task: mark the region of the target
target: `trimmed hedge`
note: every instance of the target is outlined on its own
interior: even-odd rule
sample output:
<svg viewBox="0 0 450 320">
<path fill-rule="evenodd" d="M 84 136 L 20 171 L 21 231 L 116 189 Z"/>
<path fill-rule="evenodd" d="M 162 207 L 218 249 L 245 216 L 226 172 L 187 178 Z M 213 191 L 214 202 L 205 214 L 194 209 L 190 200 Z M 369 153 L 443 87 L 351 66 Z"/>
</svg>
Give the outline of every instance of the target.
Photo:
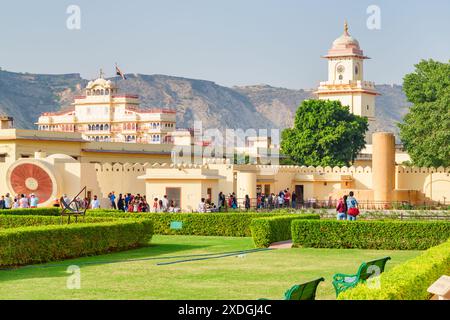
<svg viewBox="0 0 450 320">
<path fill-rule="evenodd" d="M 450 240 L 438 246 L 429 249 L 419 256 L 393 268 L 390 270 L 381 274 L 380 279 L 380 288 L 370 288 L 365 284 L 360 284 L 356 287 L 343 292 L 338 297 L 339 300 L 425 300 L 432 296 L 426 291 L 434 282 L 442 276 L 450 273 Z"/>
<path fill-rule="evenodd" d="M 28 215 L 30 216 L 22 215 L 0 215 L 0 229 L 13 228 L 32 226 L 55 225 L 61 225 L 61 218 L 56 216 Z M 114 221 L 117 219 L 110 217 L 80 217 L 78 220 L 79 223 L 88 223 L 103 222 Z M 64 217 L 63 224 L 67 224 L 67 217 Z M 71 219 L 72 223 L 76 222 L 74 218 Z"/>
<path fill-rule="evenodd" d="M 153 226 L 150 221 L 145 220 L 141 221 L 122 221 L 87 224 L 75 224 L 59 226 L 48 226 L 13 228 L 0 231 L 0 266 L 13 266 L 45 262 L 90 255 L 106 253 L 113 251 L 125 250 L 147 244 L 150 240 L 153 234 Z"/>
<path fill-rule="evenodd" d="M 291 222 L 296 219 L 320 219 L 320 215 L 316 214 L 304 214 L 300 215 L 289 215 L 277 217 L 269 217 L 253 219 L 250 226 L 253 239 L 254 243 L 256 247 L 269 247 L 271 243 L 280 241 L 289 240 L 292 238 L 291 227 Z"/>
<path fill-rule="evenodd" d="M 99 210 L 95 211 L 87 211 L 87 216 L 124 218 L 149 219 L 154 223 L 154 230 L 155 234 L 170 235 L 178 234 L 179 235 L 218 236 L 245 237 L 251 237 L 252 233 L 250 227 L 252 220 L 256 218 L 280 216 L 280 213 L 246 213 L 242 212 L 238 213 L 125 213 L 118 211 L 115 212 Z M 183 223 L 182 229 L 178 230 L 170 230 L 170 224 L 174 221 L 179 221 Z"/>
<path fill-rule="evenodd" d="M 50 208 L 44 208 L 22 209 L 12 209 L 0 210 L 0 214 L 11 215 L 28 215 L 49 216 L 60 216 L 61 214 L 61 209 L 59 208 L 52 207 Z"/>
<path fill-rule="evenodd" d="M 357 221 L 297 220 L 292 222 L 292 233 L 294 245 L 297 246 L 323 248 L 348 248 L 371 249 L 404 250 L 423 250 L 439 244 L 447 240 L 450 236 L 450 222 L 444 221 L 429 222 L 421 221 Z"/>
</svg>

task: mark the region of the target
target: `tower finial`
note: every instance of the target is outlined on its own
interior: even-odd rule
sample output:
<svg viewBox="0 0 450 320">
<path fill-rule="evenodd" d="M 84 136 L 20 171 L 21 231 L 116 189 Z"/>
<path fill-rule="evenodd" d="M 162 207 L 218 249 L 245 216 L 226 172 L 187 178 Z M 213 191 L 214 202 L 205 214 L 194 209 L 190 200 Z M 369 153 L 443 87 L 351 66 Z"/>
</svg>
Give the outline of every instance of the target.
<svg viewBox="0 0 450 320">
<path fill-rule="evenodd" d="M 345 35 L 349 35 L 348 28 L 349 30 L 347 20 L 345 20 L 344 25 L 344 33 Z"/>
<path fill-rule="evenodd" d="M 100 71 L 99 74 L 100 72 L 99 76 L 102 80 L 104 76 L 104 74 L 102 67 L 101 69 L 100 67 Z"/>
</svg>

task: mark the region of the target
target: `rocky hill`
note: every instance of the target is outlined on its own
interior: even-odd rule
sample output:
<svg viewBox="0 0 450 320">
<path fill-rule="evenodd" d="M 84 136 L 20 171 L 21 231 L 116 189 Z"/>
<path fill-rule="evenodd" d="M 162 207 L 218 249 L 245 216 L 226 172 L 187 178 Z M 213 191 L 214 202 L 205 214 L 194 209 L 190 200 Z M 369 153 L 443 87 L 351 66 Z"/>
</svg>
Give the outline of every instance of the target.
<svg viewBox="0 0 450 320">
<path fill-rule="evenodd" d="M 292 125 L 296 108 L 305 99 L 314 98 L 313 90 L 294 90 L 261 85 L 229 88 L 218 85 L 213 82 L 161 75 L 127 75 L 127 80 L 116 80 L 122 92 L 140 94 L 142 108 L 158 108 L 163 107 L 177 110 L 178 127 L 193 127 L 193 120 L 201 120 L 205 128 L 283 128 Z M 26 74 L 0 71 L 0 113 L 14 116 L 16 128 L 35 128 L 34 124 L 41 113 L 49 111 L 56 111 L 69 106 L 75 96 L 83 93 L 87 80 L 81 78 L 79 74 L 51 75 Z M 408 105 L 401 86 L 379 85 L 378 89 L 383 96 L 377 97 L 377 125 L 379 129 L 397 131 L 396 123 L 402 120 L 408 109 Z"/>
</svg>

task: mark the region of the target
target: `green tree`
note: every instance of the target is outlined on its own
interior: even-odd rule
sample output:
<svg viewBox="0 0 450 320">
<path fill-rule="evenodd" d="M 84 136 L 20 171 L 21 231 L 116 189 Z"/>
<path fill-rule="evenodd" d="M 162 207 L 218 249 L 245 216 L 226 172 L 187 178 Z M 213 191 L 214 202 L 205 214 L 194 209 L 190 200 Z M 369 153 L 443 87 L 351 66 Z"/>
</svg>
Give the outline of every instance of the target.
<svg viewBox="0 0 450 320">
<path fill-rule="evenodd" d="M 443 97 L 444 95 L 449 93 L 450 83 L 450 64 L 431 60 L 422 60 L 419 64 L 415 65 L 415 72 L 405 75 L 404 80 L 403 89 L 407 97 L 408 101 L 414 104 L 417 104 L 436 101 Z"/>
<path fill-rule="evenodd" d="M 365 133 L 368 129 L 368 122 L 366 118 L 355 115 L 349 112 L 349 107 L 343 106 L 339 101 L 319 100 L 305 100 L 297 110 L 294 122 L 294 127 L 286 129 L 282 132 L 281 153 L 287 156 L 294 162 L 300 165 L 313 166 L 339 166 L 350 165 L 365 145 Z"/>
<path fill-rule="evenodd" d="M 414 72 L 404 77 L 404 90 L 408 100 L 413 104 L 400 127 L 400 136 L 406 150 L 410 156 L 413 164 L 417 166 L 434 167 L 442 166 L 446 167 L 450 166 L 450 63 L 443 63 L 431 60 L 422 60 L 416 67 Z"/>
</svg>

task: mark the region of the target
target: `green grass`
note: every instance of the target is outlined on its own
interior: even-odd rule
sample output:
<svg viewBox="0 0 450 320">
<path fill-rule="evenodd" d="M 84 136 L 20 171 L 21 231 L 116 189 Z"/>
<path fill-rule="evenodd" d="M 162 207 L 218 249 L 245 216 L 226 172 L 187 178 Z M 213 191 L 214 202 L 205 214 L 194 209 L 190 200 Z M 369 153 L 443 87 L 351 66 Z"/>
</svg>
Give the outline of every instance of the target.
<svg viewBox="0 0 450 320">
<path fill-rule="evenodd" d="M 171 261 L 163 258 L 170 256 L 225 252 L 254 248 L 252 238 L 201 237 L 195 236 L 154 236 L 151 246 L 130 251 L 99 256 L 82 258 L 28 267 L 10 271 L 0 271 L 0 299 L 224 299 L 228 300 L 239 299 L 255 300 L 261 298 L 281 299 L 285 290 L 293 285 L 319 277 L 325 277 L 326 281 L 318 287 L 317 299 L 335 299 L 334 290 L 331 283 L 332 275 L 337 272 L 354 273 L 362 261 L 389 255 L 393 259 L 387 263 L 387 270 L 418 255 L 421 251 L 403 251 L 344 249 L 307 249 L 300 248 L 268 251 L 249 254 L 244 257 L 230 257 L 160 266 L 155 263 Z M 65 273 L 68 265 L 77 265 L 81 266 L 81 290 L 70 290 L 65 287 L 69 274 Z M 82 264 L 101 261 L 158 258 L 154 260 L 101 264 Z M 47 267 L 50 265 L 59 265 L 56 267 Z"/>
</svg>

